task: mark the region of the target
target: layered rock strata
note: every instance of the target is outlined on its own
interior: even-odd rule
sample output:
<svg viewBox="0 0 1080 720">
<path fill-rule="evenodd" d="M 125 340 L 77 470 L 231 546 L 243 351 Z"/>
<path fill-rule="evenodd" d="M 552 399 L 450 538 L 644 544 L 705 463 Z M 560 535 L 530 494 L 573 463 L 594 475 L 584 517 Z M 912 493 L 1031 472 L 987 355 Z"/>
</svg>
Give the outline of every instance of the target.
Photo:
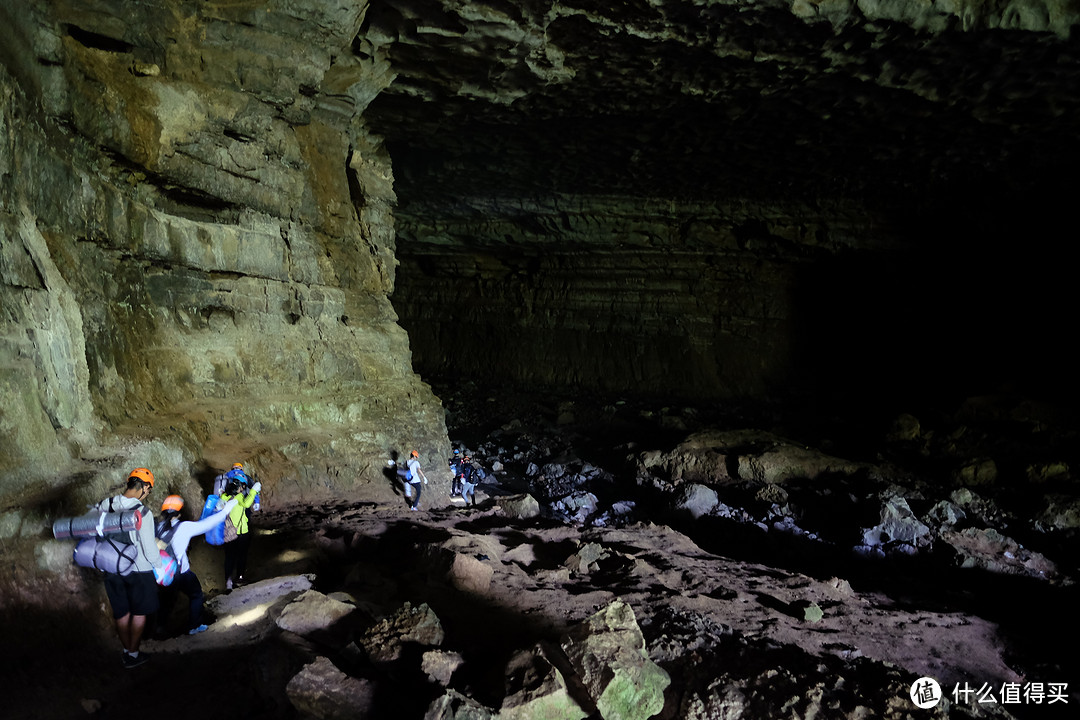
<svg viewBox="0 0 1080 720">
<path fill-rule="evenodd" d="M 349 3 L 222 5 L 62 2 L 38 4 L 4 3 L 0 11 L 0 93 L 4 97 L 0 136 L 0 301 L 1 494 L 6 506 L 69 493 L 60 510 L 102 494 L 134 466 L 152 467 L 166 492 L 179 492 L 201 505 L 200 481 L 241 459 L 264 480 L 264 500 L 346 495 L 367 484 L 387 485 L 380 471 L 389 452 L 419 449 L 426 458 L 446 457 L 448 444 L 440 402 L 412 370 L 408 338 L 387 298 L 394 285 L 393 175 L 388 155 L 360 118 L 368 101 L 392 79 L 385 61 L 352 52 L 365 6 Z"/>
</svg>

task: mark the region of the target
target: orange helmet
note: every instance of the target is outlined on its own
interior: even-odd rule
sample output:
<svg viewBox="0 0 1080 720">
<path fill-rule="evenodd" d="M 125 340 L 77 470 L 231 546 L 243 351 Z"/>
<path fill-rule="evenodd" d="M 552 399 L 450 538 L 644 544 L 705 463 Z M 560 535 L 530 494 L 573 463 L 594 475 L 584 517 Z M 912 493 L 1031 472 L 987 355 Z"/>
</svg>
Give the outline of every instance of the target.
<svg viewBox="0 0 1080 720">
<path fill-rule="evenodd" d="M 152 472 L 146 468 L 139 468 L 133 469 L 129 475 L 129 479 L 134 478 L 138 479 L 152 487 L 154 486 L 154 476 Z"/>
<path fill-rule="evenodd" d="M 236 462 L 231 466 L 235 469 L 243 469 L 243 465 L 242 463 Z"/>
<path fill-rule="evenodd" d="M 178 495 L 170 495 L 165 498 L 161 508 L 162 512 L 169 511 L 174 511 L 178 512 L 182 510 L 184 503 L 184 501 L 182 497 Z"/>
<path fill-rule="evenodd" d="M 411 457 L 415 457 L 418 458 L 418 451 L 416 450 L 412 450 L 411 453 Z"/>
</svg>

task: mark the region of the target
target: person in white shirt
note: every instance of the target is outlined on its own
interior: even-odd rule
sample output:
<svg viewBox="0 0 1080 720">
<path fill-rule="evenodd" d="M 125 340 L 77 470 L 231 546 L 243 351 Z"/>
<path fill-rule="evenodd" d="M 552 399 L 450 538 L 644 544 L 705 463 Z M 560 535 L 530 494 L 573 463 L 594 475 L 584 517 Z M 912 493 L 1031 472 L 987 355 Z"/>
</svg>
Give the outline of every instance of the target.
<svg viewBox="0 0 1080 720">
<path fill-rule="evenodd" d="M 410 501 L 410 510 L 414 511 L 419 509 L 419 505 L 421 489 L 421 481 L 425 485 L 429 482 L 421 468 L 417 450 L 412 450 L 407 465 L 409 476 L 406 482 L 406 494 Z"/>
<path fill-rule="evenodd" d="M 142 504 L 154 488 L 154 474 L 146 468 L 136 468 L 129 474 L 123 494 L 104 499 L 95 508 L 102 512 L 122 512 L 128 510 L 138 510 L 142 517 L 138 529 L 130 531 L 127 541 L 138 549 L 130 574 L 105 573 L 104 578 L 106 592 L 111 605 L 117 633 L 124 650 L 123 663 L 128 670 L 148 661 L 148 655 L 139 651 L 147 616 L 155 613 L 158 608 L 157 584 L 154 571 L 162 566 L 161 556 L 154 538 L 152 512 Z"/>
<path fill-rule="evenodd" d="M 179 593 L 184 593 L 189 600 L 187 631 L 191 636 L 205 631 L 208 626 L 202 622 L 204 595 L 198 578 L 191 568 L 187 552 L 191 539 L 207 532 L 223 522 L 239 501 L 236 497 L 223 504 L 214 514 L 197 521 L 184 521 L 179 518 L 185 501 L 178 495 L 167 496 L 162 505 L 163 519 L 158 522 L 155 531 L 158 540 L 165 544 L 177 561 L 178 566 L 174 581 L 169 585 L 161 588 L 160 594 L 161 606 L 158 616 L 158 634 L 164 631 Z"/>
</svg>

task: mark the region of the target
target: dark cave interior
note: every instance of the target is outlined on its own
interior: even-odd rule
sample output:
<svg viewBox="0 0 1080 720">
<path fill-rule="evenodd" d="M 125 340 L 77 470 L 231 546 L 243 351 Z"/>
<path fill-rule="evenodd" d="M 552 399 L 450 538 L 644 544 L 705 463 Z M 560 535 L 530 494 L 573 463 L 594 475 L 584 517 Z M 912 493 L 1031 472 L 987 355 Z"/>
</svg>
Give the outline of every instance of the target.
<svg viewBox="0 0 1080 720">
<path fill-rule="evenodd" d="M 1080 38 L 1006 29 L 921 31 L 902 22 L 855 16 L 839 26 L 799 19 L 785 7 L 653 2 L 585 11 L 575 6 L 545 25 L 545 2 L 497 3 L 497 22 L 425 0 L 372 5 L 351 48 L 361 61 L 384 57 L 398 75 L 355 119 L 385 144 L 393 174 L 392 260 L 399 262 L 391 303 L 410 339 L 412 368 L 441 400 L 451 443 L 472 447 L 505 445 L 538 462 L 572 460 L 613 471 L 622 482 L 590 486 L 603 502 L 635 500 L 646 523 L 664 522 L 717 558 L 755 565 L 762 578 L 798 572 L 815 581 L 841 575 L 858 592 L 882 594 L 898 609 L 953 611 L 999 624 L 1013 670 L 1047 680 L 1075 679 L 1076 589 L 970 567 L 959 573 L 951 545 L 917 556 L 870 560 L 851 555 L 852 538 L 878 521 L 888 481 L 869 472 L 790 481 L 784 488 L 803 523 L 820 531 L 821 543 L 712 515 L 692 523 L 669 510 L 672 488 L 638 484 L 629 457 L 644 447 L 667 451 L 700 428 L 760 429 L 836 456 L 874 463 L 910 481 L 912 511 L 926 512 L 932 485 L 950 489 L 960 464 L 992 456 L 999 474 L 993 492 L 1016 540 L 1052 558 L 1064 575 L 1077 574 L 1077 528 L 1047 534 L 1030 522 L 1051 495 L 1076 498 L 1075 471 L 1030 482 L 1028 473 L 1041 462 L 1080 467 L 1078 393 L 1069 337 L 1076 304 L 1071 256 L 1080 141 Z M 469 636 L 477 621 L 425 567 L 402 573 L 455 531 L 515 537 L 560 524 L 545 518 L 520 525 L 496 517 L 491 498 L 479 517 L 432 513 L 429 525 L 388 514 L 357 530 L 346 521 L 375 503 L 312 506 L 260 519 L 269 537 L 298 545 L 362 537 L 346 554 L 316 564 L 321 592 L 341 590 L 348 565 L 373 555 L 365 612 L 422 596 L 436 604 L 458 646 L 480 657 L 553 636 L 551 617 L 490 605 L 493 633 Z M 121 701 L 132 688 L 147 706 L 159 695 L 98 662 L 116 646 L 110 628 L 92 627 L 76 639 L 60 627 L 84 618 L 32 617 L 16 640 L 33 655 L 10 679 L 20 682 L 48 676 L 50 640 L 64 653 L 64 668 L 93 668 L 71 680 L 47 678 L 44 690 L 112 701 L 98 716 L 125 717 Z M 291 637 L 235 650 L 218 648 L 201 657 L 232 668 L 225 679 L 244 688 L 221 702 L 224 716 L 297 717 L 284 688 L 300 667 L 330 645 Z M 245 211 L 244 198 L 221 195 L 150 173 L 150 181 L 167 187 L 159 207 L 188 219 L 229 224 Z M 766 643 L 752 650 L 715 647 L 702 673 L 747 660 L 765 673 L 777 655 L 808 677 L 835 663 Z M 637 591 L 623 558 L 564 588 L 569 596 L 609 589 Z M 67 31 L 89 56 L 125 54 L 140 45 L 69 26 Z M 291 134 L 323 91 L 304 83 L 277 108 Z M 498 706 L 504 657 L 474 665 L 476 697 Z M 209 664 L 190 664 L 182 652 L 162 654 L 162 670 L 183 672 L 193 688 L 221 681 Z M 591 527 L 573 540 L 540 543 L 535 570 L 556 570 Z M 384 707 L 418 716 L 443 688 L 424 685 L 422 694 L 379 698 Z M 721 489 L 723 502 L 767 514 L 770 504 L 738 485 Z M 899 443 L 884 440 L 901 412 L 919 418 L 922 435 Z M 656 583 L 641 595 L 657 618 L 674 591 Z M 786 618 L 798 608 L 764 591 L 755 600 Z M 504 37 L 519 25 L 526 40 L 542 37 L 546 55 Z M 403 684 L 364 665 L 348 669 L 377 678 L 396 694 Z M 225 141 L 251 145 L 263 139 L 227 126 Z M 359 175 L 348 175 L 354 205 L 367 200 Z M 511 479 L 526 488 L 525 469 L 509 462 Z M 270 71 L 260 102 L 280 91 Z M 149 21 L 130 38 L 155 37 Z M 109 149 L 116 166 L 140 167 Z M 264 574 L 275 573 L 268 543 Z M 716 586 L 714 600 L 737 595 Z"/>
</svg>

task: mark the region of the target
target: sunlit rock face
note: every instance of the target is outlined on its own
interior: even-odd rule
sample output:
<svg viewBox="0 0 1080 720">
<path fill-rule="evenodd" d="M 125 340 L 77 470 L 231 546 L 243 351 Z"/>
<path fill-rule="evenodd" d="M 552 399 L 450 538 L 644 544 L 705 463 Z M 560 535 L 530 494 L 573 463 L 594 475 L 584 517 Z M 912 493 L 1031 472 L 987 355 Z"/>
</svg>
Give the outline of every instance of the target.
<svg viewBox="0 0 1080 720">
<path fill-rule="evenodd" d="M 418 376 L 465 375 L 524 386 L 707 399 L 813 392 L 873 398 L 933 386 L 1059 377 L 1066 363 L 1036 351 L 1055 335 L 1069 267 L 1057 260 L 1061 226 L 1077 187 L 1072 167 L 1079 156 L 1076 11 L 1061 3 L 652 2 L 598 8 L 541 2 L 473 3 L 286 0 L 223 4 L 89 0 L 25 4 L 0 2 L 0 179 L 3 303 L 3 476 L 10 492 L 30 481 L 76 485 L 90 495 L 136 462 L 185 479 L 246 457 L 278 493 L 300 496 L 346 491 L 375 479 L 386 452 L 418 447 L 427 458 L 446 456 L 446 433 L 438 400 Z"/>
<path fill-rule="evenodd" d="M 353 53 L 364 7 L 356 3 L 264 3 L 207 7 L 179 2 L 136 4 L 107 2 L 3 3 L 0 9 L 0 94 L 3 98 L 0 126 L 0 349 L 0 494 L 70 492 L 77 501 L 101 494 L 134 466 L 150 466 L 169 490 L 202 502 L 191 476 L 203 481 L 240 459 L 263 478 L 268 497 L 289 498 L 347 494 L 370 482 L 385 484 L 381 469 L 388 452 L 417 448 L 428 457 L 446 455 L 446 430 L 439 401 L 411 368 L 409 340 L 387 298 L 394 284 L 393 174 L 386 151 L 361 120 L 366 103 L 391 79 L 385 64 Z"/>
</svg>

